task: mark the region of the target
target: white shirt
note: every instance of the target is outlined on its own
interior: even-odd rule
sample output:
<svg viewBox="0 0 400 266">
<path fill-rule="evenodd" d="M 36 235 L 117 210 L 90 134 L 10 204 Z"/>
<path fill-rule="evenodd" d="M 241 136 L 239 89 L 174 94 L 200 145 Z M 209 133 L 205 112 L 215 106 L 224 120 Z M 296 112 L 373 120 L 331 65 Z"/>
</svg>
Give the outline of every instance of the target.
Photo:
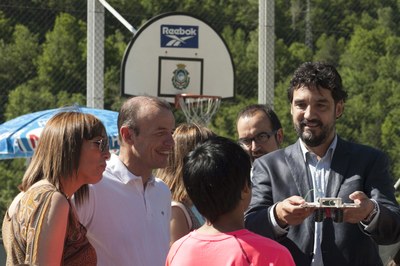
<svg viewBox="0 0 400 266">
<path fill-rule="evenodd" d="M 171 211 L 171 194 L 167 185 L 157 178 L 153 177 L 148 180 L 145 190 L 142 182 L 142 178 L 134 175 L 129 171 L 116 155 L 112 155 L 107 163 L 107 167 L 100 182 L 89 186 L 90 193 L 89 201 L 77 209 L 81 223 L 87 228 L 89 240 L 96 250 L 98 265 L 115 265 L 122 266 L 126 265 L 145 266 L 164 266 L 169 247 L 170 235 L 169 228 Z"/>
<path fill-rule="evenodd" d="M 319 160 L 318 160 L 316 155 L 308 151 L 303 142 L 301 140 L 301 147 L 303 154 L 305 160 L 310 170 L 311 176 L 312 176 L 314 201 L 315 201 L 319 198 L 326 196 L 326 190 L 330 172 L 330 168 L 332 159 L 336 148 L 337 142 L 337 134 L 326 152 L 324 156 Z M 321 249 L 322 234 L 323 222 L 316 222 L 315 225 L 314 243 L 314 247 L 313 252 L 314 254 L 311 266 L 323 266 L 322 254 Z M 369 225 L 365 225 L 361 222 L 362 227 L 368 232 L 374 229 L 376 225 L 380 211 L 378 206 L 378 212 L 374 218 Z M 376 205 L 376 201 L 372 199 Z"/>
<path fill-rule="evenodd" d="M 317 155 L 307 150 L 307 149 L 302 141 L 300 141 L 301 147 L 305 161 L 309 168 L 311 175 L 313 183 L 313 190 L 314 202 L 318 199 L 326 196 L 326 188 L 330 172 L 330 168 L 333 155 L 336 147 L 337 141 L 337 137 L 336 135 L 331 144 L 326 152 L 323 157 L 318 160 Z M 322 253 L 321 248 L 322 232 L 323 222 L 315 222 L 314 244 L 313 253 L 314 254 L 311 266 L 323 266 Z M 304 199 L 308 202 L 310 200 Z"/>
<path fill-rule="evenodd" d="M 309 152 L 302 141 L 300 139 L 300 144 L 303 155 L 303 157 L 309 168 L 312 176 L 313 186 L 313 193 L 314 199 L 325 196 L 326 186 L 329 177 L 331 161 L 333 156 L 334 151 L 336 147 L 337 141 L 337 137 L 336 135 L 333 141 L 324 156 L 320 161 L 317 160 L 316 155 Z M 314 255 L 311 264 L 313 266 L 323 266 L 322 255 L 321 250 L 322 222 L 316 222 L 315 225 L 314 244 L 313 253 Z M 281 228 L 278 224 L 275 218 L 274 213 L 275 205 L 270 210 L 270 215 L 272 223 L 274 227 L 275 232 L 279 235 L 283 235 L 287 233 L 288 228 Z M 308 192 L 305 200 L 310 201 L 307 197 L 309 193 Z"/>
</svg>

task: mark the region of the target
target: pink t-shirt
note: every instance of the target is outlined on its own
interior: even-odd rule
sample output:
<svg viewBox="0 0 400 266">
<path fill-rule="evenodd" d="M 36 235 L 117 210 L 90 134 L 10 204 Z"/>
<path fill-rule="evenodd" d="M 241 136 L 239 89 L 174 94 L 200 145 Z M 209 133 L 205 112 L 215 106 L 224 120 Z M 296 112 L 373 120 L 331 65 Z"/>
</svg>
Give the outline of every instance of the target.
<svg viewBox="0 0 400 266">
<path fill-rule="evenodd" d="M 231 265 L 240 266 L 244 265 L 283 266 L 294 266 L 295 264 L 292 257 L 287 248 L 272 240 L 251 232 L 246 229 L 242 229 L 233 232 L 211 235 L 207 235 L 199 233 L 195 230 L 178 240 L 171 246 L 166 262 L 167 266 L 189 265 L 194 266 L 222 266 Z"/>
</svg>

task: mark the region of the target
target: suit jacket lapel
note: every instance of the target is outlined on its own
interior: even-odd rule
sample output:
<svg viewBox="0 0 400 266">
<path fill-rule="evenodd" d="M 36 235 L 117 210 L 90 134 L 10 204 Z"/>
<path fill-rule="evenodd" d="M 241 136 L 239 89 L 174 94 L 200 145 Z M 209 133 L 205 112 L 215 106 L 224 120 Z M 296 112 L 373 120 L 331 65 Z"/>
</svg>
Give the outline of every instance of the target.
<svg viewBox="0 0 400 266">
<path fill-rule="evenodd" d="M 326 195 L 329 197 L 337 197 L 340 187 L 343 181 L 344 177 L 341 173 L 345 173 L 346 169 L 348 169 L 350 158 L 349 159 L 350 154 L 345 142 L 340 138 L 338 137 L 337 143 L 332 160 L 330 173 L 327 186 Z"/>
<path fill-rule="evenodd" d="M 285 149 L 285 154 L 288 166 L 290 170 L 294 180 L 296 186 L 299 192 L 301 197 L 307 197 L 306 201 L 310 202 L 314 200 L 313 195 L 310 191 L 312 188 L 312 182 L 310 179 L 310 175 L 305 163 L 303 155 L 300 146 L 300 139 L 296 143 L 290 146 Z"/>
</svg>

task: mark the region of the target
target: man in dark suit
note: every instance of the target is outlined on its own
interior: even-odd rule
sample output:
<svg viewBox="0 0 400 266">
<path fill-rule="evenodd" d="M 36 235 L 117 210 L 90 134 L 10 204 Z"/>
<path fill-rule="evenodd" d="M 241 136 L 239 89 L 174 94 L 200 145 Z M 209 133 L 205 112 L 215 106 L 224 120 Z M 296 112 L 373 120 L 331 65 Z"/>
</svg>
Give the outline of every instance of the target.
<svg viewBox="0 0 400 266">
<path fill-rule="evenodd" d="M 245 217 L 245 224 L 248 229 L 278 241 L 289 249 L 297 265 L 375 265 L 382 265 L 378 250 L 378 244 L 390 244 L 400 240 L 400 210 L 394 195 L 394 189 L 389 171 L 388 159 L 383 153 L 373 148 L 349 142 L 340 138 L 336 133 L 335 122 L 342 115 L 347 94 L 343 89 L 340 75 L 332 65 L 321 63 L 304 63 L 294 73 L 288 92 L 294 126 L 299 138 L 296 143 L 285 148 L 268 154 L 255 160 L 253 167 L 253 196 Z M 336 197 L 347 203 L 356 203 L 360 207 L 344 209 L 343 223 L 335 222 L 330 218 L 330 212 L 325 213 L 326 218 L 321 222 L 314 222 L 314 207 L 307 207 L 306 202 L 311 202 L 324 197 Z"/>
</svg>

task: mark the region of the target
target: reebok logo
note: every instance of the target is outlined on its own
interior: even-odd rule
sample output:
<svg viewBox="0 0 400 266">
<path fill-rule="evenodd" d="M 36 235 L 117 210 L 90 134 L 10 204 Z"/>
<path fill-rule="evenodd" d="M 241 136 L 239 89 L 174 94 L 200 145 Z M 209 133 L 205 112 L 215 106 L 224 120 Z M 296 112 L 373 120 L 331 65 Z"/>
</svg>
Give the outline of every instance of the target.
<svg viewBox="0 0 400 266">
<path fill-rule="evenodd" d="M 197 36 L 197 29 L 192 28 L 188 29 L 183 29 L 182 27 L 176 28 L 170 28 L 167 26 L 163 27 L 162 28 L 162 34 L 169 35 L 194 35 L 192 36 L 193 38 L 196 34 Z"/>
<path fill-rule="evenodd" d="M 176 48 L 198 48 L 198 26 L 174 25 L 161 25 L 160 32 L 161 47 Z"/>
</svg>

